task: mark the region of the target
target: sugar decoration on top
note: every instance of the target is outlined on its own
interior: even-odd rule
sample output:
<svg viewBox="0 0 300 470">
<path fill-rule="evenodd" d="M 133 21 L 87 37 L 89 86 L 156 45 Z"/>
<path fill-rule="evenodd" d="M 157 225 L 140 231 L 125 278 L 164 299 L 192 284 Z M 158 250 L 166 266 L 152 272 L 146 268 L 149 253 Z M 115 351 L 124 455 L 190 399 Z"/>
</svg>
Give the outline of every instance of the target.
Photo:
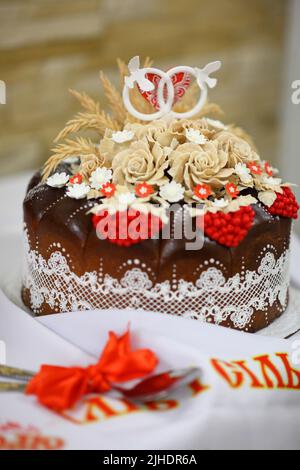
<svg viewBox="0 0 300 470">
<path fill-rule="evenodd" d="M 157 68 L 151 67 L 140 68 L 140 60 L 138 56 L 134 56 L 129 62 L 128 67 L 130 75 L 124 79 L 123 98 L 125 106 L 129 113 L 139 120 L 146 121 L 151 121 L 166 117 L 180 119 L 189 119 L 198 114 L 206 103 L 208 94 L 208 88 L 214 88 L 217 84 L 217 79 L 209 76 L 221 68 L 221 61 L 216 61 L 208 64 L 202 69 L 196 67 L 182 66 L 175 67 L 165 72 Z M 195 78 L 200 90 L 200 96 L 193 108 L 185 112 L 177 112 L 172 110 L 173 106 L 183 95 L 186 89 L 190 84 L 190 80 L 191 76 Z M 130 90 L 134 88 L 135 82 L 142 94 L 153 104 L 157 111 L 151 114 L 142 113 L 133 106 L 130 99 Z"/>
</svg>

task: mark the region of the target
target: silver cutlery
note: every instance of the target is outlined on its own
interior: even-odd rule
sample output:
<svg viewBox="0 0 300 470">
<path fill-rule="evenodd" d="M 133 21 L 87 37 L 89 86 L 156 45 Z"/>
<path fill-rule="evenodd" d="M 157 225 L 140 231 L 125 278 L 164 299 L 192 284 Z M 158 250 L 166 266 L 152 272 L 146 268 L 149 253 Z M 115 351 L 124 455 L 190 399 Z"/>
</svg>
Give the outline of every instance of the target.
<svg viewBox="0 0 300 470">
<path fill-rule="evenodd" d="M 8 382 L 4 382 L 0 381 L 0 392 L 24 392 L 24 391 L 26 387 L 26 383 Z"/>
<path fill-rule="evenodd" d="M 0 365 L 0 377 L 23 382 L 27 382 L 33 378 L 35 374 L 34 372 L 25 370 L 19 368 L 11 367 L 4 365 Z"/>
<path fill-rule="evenodd" d="M 165 399 L 173 393 L 195 381 L 201 374 L 201 369 L 196 367 L 187 367 L 189 368 L 174 369 L 150 376 L 140 381 L 134 386 L 130 388 L 126 388 L 113 385 L 112 389 L 108 394 L 116 398 L 124 398 L 136 402 L 140 402 L 155 401 Z M 0 392 L 24 392 L 27 384 L 35 375 L 34 372 L 4 365 L 0 365 Z M 1 379 L 9 379 L 9 382 L 5 381 L 1 381 Z"/>
<path fill-rule="evenodd" d="M 130 400 L 143 402 L 160 400 L 168 398 L 171 394 L 180 389 L 185 387 L 195 381 L 201 374 L 201 369 L 196 367 L 188 367 L 190 368 L 174 369 L 154 375 L 142 380 L 135 386 L 129 389 L 126 389 L 122 387 L 114 387 L 115 390 L 122 394 L 122 396 Z M 159 385 L 162 381 L 161 388 Z M 152 390 L 151 389 L 151 384 L 153 384 Z"/>
</svg>

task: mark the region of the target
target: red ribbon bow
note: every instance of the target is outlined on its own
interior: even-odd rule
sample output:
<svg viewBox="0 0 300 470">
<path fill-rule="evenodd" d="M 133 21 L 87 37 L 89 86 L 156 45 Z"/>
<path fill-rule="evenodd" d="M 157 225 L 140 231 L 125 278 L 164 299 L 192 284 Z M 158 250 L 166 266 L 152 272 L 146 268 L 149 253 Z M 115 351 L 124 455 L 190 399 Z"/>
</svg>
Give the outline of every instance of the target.
<svg viewBox="0 0 300 470">
<path fill-rule="evenodd" d="M 149 349 L 143 349 L 132 351 L 130 344 L 130 334 L 128 330 L 125 334 L 119 337 L 113 332 L 109 332 L 109 339 L 101 355 L 97 364 L 86 367 L 65 367 L 46 365 L 42 365 L 39 372 L 28 384 L 26 388 L 26 393 L 36 395 L 41 404 L 55 411 L 61 411 L 73 407 L 80 398 L 85 395 L 91 393 L 102 393 L 111 390 L 113 383 L 120 383 L 135 379 L 142 378 L 153 371 L 158 364 L 158 360 L 155 354 Z"/>
</svg>

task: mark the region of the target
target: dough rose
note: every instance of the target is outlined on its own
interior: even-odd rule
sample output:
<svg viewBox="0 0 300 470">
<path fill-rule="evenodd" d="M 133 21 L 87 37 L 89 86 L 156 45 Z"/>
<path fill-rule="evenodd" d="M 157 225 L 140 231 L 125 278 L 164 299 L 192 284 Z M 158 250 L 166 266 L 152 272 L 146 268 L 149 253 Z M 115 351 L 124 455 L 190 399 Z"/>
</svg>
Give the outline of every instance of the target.
<svg viewBox="0 0 300 470">
<path fill-rule="evenodd" d="M 228 155 L 228 166 L 233 169 L 237 163 L 249 163 L 255 161 L 259 161 L 260 159 L 258 155 L 247 141 L 241 138 L 230 132 L 222 131 L 216 135 L 214 141 L 218 142 L 220 146 Z"/>
<path fill-rule="evenodd" d="M 142 141 L 133 142 L 128 149 L 122 151 L 116 154 L 112 162 L 113 176 L 113 182 L 122 185 L 128 185 L 135 184 L 138 182 L 146 182 L 155 185 L 161 185 L 168 181 L 167 177 L 165 175 L 165 170 L 168 166 L 168 161 L 162 149 L 158 143 L 155 143 L 152 148 L 150 146 L 146 140 Z"/>
<path fill-rule="evenodd" d="M 170 167 L 169 174 L 178 182 L 184 184 L 187 190 L 192 190 L 198 184 L 205 183 L 210 185 L 215 189 L 222 187 L 228 182 L 228 178 L 232 175 L 234 170 L 227 167 L 228 163 L 228 154 L 219 147 L 217 142 L 209 142 L 201 146 L 191 143 L 186 143 L 177 147 L 177 149 L 170 154 Z"/>
</svg>

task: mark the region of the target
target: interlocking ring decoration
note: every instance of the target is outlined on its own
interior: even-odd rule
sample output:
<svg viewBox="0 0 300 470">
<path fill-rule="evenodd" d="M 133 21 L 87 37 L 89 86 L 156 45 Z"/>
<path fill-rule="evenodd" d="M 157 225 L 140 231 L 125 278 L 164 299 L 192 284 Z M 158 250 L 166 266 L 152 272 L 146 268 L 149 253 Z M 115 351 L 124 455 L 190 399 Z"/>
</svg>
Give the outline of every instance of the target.
<svg viewBox="0 0 300 470">
<path fill-rule="evenodd" d="M 210 74 L 220 69 L 222 65 L 220 61 L 211 62 L 202 69 L 195 67 L 183 66 L 179 66 L 172 68 L 166 72 L 153 67 L 140 68 L 140 60 L 137 55 L 129 61 L 128 66 L 130 75 L 126 77 L 123 90 L 123 98 L 124 104 L 129 113 L 136 118 L 143 121 L 151 121 L 168 116 L 172 118 L 190 118 L 198 113 L 202 109 L 206 102 L 208 93 L 208 88 L 214 88 L 217 84 L 217 79 L 210 77 Z M 176 100 L 174 83 L 171 79 L 179 74 L 187 74 L 188 77 L 192 76 L 195 78 L 200 90 L 200 95 L 198 101 L 191 110 L 181 113 L 173 111 L 174 99 Z M 158 110 L 156 112 L 149 114 L 142 113 L 135 109 L 130 100 L 130 90 L 133 89 L 136 83 L 141 93 L 149 92 L 155 89 L 154 83 L 147 77 L 152 76 L 158 77 L 157 94 L 156 98 L 158 106 Z"/>
</svg>

